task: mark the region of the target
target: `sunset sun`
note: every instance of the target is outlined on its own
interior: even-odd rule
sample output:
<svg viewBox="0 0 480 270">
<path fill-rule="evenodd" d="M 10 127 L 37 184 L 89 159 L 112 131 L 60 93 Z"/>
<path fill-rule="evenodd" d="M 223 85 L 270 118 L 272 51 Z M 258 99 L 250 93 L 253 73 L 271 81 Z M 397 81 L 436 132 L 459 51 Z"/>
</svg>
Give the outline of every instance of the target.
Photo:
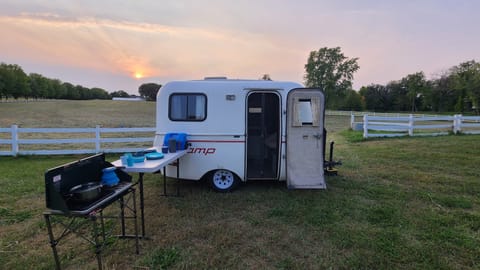
<svg viewBox="0 0 480 270">
<path fill-rule="evenodd" d="M 143 74 L 140 72 L 135 72 L 134 75 L 135 78 L 138 79 L 143 78 Z"/>
</svg>

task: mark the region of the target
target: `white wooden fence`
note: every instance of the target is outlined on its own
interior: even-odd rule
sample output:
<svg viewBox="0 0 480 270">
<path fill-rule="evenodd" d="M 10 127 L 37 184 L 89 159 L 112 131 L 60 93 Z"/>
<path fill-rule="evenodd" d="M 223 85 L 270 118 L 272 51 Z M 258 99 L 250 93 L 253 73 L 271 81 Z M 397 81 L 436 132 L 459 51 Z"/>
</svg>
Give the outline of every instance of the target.
<svg viewBox="0 0 480 270">
<path fill-rule="evenodd" d="M 366 113 L 363 117 L 363 138 L 376 137 L 418 136 L 427 136 L 446 135 L 450 133 L 456 134 L 460 133 L 467 134 L 480 134 L 480 116 L 465 116 L 461 115 L 445 116 L 416 116 L 412 115 L 395 117 L 383 116 L 371 116 Z M 354 122 L 354 114 L 351 117 L 351 122 L 352 128 L 359 123 Z"/>
<path fill-rule="evenodd" d="M 0 156 L 35 155 L 89 154 L 102 152 L 111 153 L 136 152 L 153 145 L 155 127 L 123 128 L 103 128 L 99 126 L 92 128 L 21 128 L 16 125 L 7 128 L 0 128 Z M 411 115 L 393 114 L 371 115 L 363 113 L 363 122 L 356 122 L 355 117 L 362 116 L 362 113 L 342 112 L 336 112 L 328 111 L 327 115 L 350 115 L 352 129 L 362 127 L 364 138 L 375 137 L 442 135 L 451 133 L 480 134 L 480 116 L 464 116 L 460 115 L 446 116 Z M 112 134 L 116 137 L 104 137 L 103 134 Z M 133 137 L 132 134 L 144 134 L 139 137 Z M 25 149 L 27 145 L 36 149 Z M 52 149 L 52 145 L 57 147 L 62 149 Z M 143 144 L 139 148 L 137 144 Z M 41 148 L 41 144 L 46 146 Z"/>
<path fill-rule="evenodd" d="M 145 149 L 145 147 L 127 147 L 133 145 L 144 144 L 151 147 L 153 144 L 155 128 L 151 127 L 127 128 L 104 128 L 97 126 L 94 128 L 20 128 L 16 125 L 13 125 L 9 128 L 0 128 L 0 156 L 37 155 L 85 154 L 98 153 L 102 152 L 109 153 L 135 152 Z M 25 145 L 35 145 L 36 148 L 40 145 L 47 145 L 42 149 L 23 149 L 21 147 Z M 103 133 L 115 133 L 115 137 L 103 137 Z M 143 133 L 143 137 L 133 137 L 129 134 L 136 134 Z M 61 145 L 60 149 L 51 149 L 53 145 Z M 114 148 L 109 146 L 121 144 L 121 147 Z M 70 149 L 66 149 L 66 145 L 74 145 Z M 26 134 L 26 138 L 22 138 L 22 134 Z M 37 138 L 42 136 L 47 138 Z M 102 146 L 107 144 L 107 148 Z"/>
</svg>

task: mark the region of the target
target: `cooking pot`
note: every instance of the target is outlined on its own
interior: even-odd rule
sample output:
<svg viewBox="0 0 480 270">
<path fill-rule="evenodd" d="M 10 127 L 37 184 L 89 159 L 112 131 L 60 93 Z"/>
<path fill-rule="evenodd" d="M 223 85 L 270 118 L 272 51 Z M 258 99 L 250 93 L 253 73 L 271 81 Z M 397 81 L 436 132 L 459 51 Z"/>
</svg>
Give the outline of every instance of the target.
<svg viewBox="0 0 480 270">
<path fill-rule="evenodd" d="M 103 185 L 98 182 L 91 182 L 83 184 L 72 187 L 69 191 L 69 193 L 67 196 L 78 202 L 88 202 L 92 201 L 96 199 L 101 195 L 102 187 Z"/>
</svg>

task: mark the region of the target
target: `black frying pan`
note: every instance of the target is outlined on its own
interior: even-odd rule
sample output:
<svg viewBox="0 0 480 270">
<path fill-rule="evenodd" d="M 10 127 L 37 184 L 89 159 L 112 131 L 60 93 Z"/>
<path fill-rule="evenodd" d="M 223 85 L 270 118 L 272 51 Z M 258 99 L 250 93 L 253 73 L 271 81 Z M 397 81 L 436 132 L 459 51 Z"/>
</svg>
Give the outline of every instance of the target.
<svg viewBox="0 0 480 270">
<path fill-rule="evenodd" d="M 102 185 L 98 182 L 91 182 L 83 184 L 72 187 L 69 191 L 69 195 L 68 193 L 67 196 L 78 202 L 89 202 L 94 200 L 98 198 L 101 194 L 102 189 Z"/>
</svg>

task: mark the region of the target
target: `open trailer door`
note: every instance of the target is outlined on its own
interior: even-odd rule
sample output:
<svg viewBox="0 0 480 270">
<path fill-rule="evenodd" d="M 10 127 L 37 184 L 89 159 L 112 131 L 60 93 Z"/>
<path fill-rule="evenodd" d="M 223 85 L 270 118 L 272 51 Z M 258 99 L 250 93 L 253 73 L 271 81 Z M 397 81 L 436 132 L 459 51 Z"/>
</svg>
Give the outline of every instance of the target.
<svg viewBox="0 0 480 270">
<path fill-rule="evenodd" d="M 287 184 L 289 188 L 298 189 L 325 189 L 324 170 L 324 105 L 325 101 L 323 92 L 319 89 L 313 89 L 299 88 L 290 91 L 287 97 L 287 115 L 286 158 L 286 164 Z"/>
</svg>

